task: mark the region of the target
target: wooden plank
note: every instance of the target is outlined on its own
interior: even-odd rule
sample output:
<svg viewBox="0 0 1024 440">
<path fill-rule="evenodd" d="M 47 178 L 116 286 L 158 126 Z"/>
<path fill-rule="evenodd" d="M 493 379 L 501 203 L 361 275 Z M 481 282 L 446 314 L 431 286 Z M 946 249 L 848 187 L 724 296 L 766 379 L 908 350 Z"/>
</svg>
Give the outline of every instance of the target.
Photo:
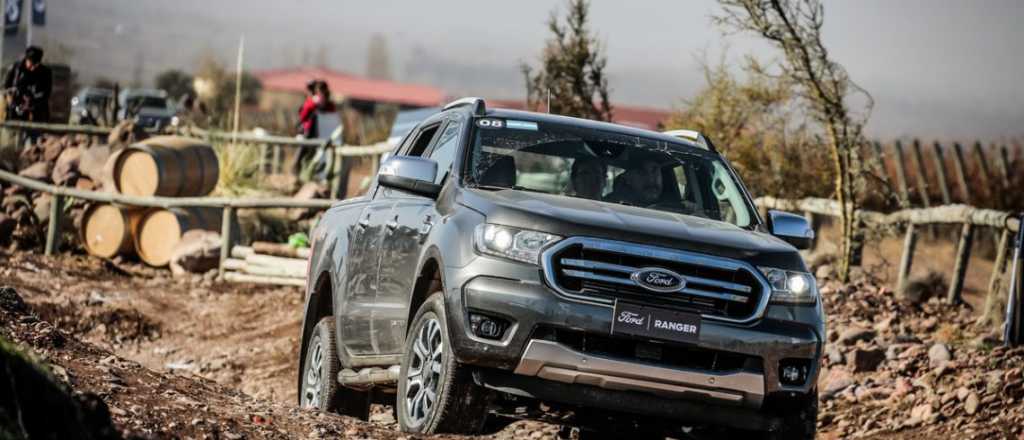
<svg viewBox="0 0 1024 440">
<path fill-rule="evenodd" d="M 912 144 L 912 161 L 916 171 L 919 195 L 921 196 L 923 206 L 927 207 L 931 206 L 930 200 L 928 192 L 928 188 L 923 161 L 923 157 L 919 141 L 915 139 Z"/>
<path fill-rule="evenodd" d="M 897 293 L 902 295 L 912 267 L 913 259 L 917 241 L 916 226 L 912 223 L 907 226 L 905 235 L 904 244 L 897 276 Z"/>
<path fill-rule="evenodd" d="M 905 208 L 910 206 L 910 202 L 908 184 L 906 174 L 906 169 L 905 156 L 901 142 L 897 140 L 894 144 L 896 156 L 896 166 L 897 178 L 901 200 L 900 206 Z"/>
<path fill-rule="evenodd" d="M 44 252 L 45 255 L 53 255 L 57 253 L 60 245 L 63 220 L 63 197 L 59 195 L 54 195 L 50 201 L 50 212 L 48 222 L 47 234 Z"/>
<path fill-rule="evenodd" d="M 301 278 L 277 277 L 265 276 L 239 273 L 235 272 L 228 272 L 224 274 L 224 280 L 229 282 L 248 283 L 262 284 L 285 285 L 304 287 L 305 285 L 305 279 Z"/>
<path fill-rule="evenodd" d="M 945 167 L 945 163 L 943 149 L 939 142 L 933 142 L 933 160 L 941 193 L 943 205 L 947 205 L 952 203 Z"/>
<path fill-rule="evenodd" d="M 947 301 L 951 304 L 959 304 L 963 301 L 961 296 L 972 247 L 974 226 L 968 223 L 963 225 L 961 232 L 954 266 L 952 279 L 949 286 L 949 290 L 947 296 Z"/>
<path fill-rule="evenodd" d="M 923 208 L 906 209 L 889 213 L 857 210 L 857 214 L 866 227 L 878 227 L 895 224 L 958 224 L 969 223 L 974 225 L 1009 229 L 1014 232 L 1018 230 L 1019 219 L 1009 212 L 990 209 L 975 208 L 967 205 L 957 204 L 953 205 Z M 808 198 L 792 200 L 764 196 L 756 199 L 755 203 L 759 210 L 774 209 L 795 212 L 808 212 L 833 217 L 840 217 L 839 205 L 835 200 L 820 198 Z"/>
<path fill-rule="evenodd" d="M 243 259 L 243 260 L 247 257 L 255 254 L 254 248 L 245 246 L 240 246 L 236 245 L 231 249 L 230 255 L 232 258 Z"/>
<path fill-rule="evenodd" d="M 962 202 L 965 204 L 970 205 L 972 200 L 970 188 L 968 184 L 965 166 L 963 149 L 960 143 L 954 143 L 954 153 L 953 157 L 954 165 L 954 169 L 963 197 Z"/>
<path fill-rule="evenodd" d="M 310 248 L 296 248 L 284 243 L 277 243 L 257 241 L 252 243 L 253 253 L 275 256 L 291 258 L 307 259 L 310 255 L 311 251 Z"/>
<path fill-rule="evenodd" d="M 245 260 L 248 265 L 254 266 L 277 267 L 284 267 L 296 269 L 304 271 L 306 267 L 307 261 L 302 259 L 271 256 L 267 255 L 254 254 L 246 257 Z"/>
</svg>

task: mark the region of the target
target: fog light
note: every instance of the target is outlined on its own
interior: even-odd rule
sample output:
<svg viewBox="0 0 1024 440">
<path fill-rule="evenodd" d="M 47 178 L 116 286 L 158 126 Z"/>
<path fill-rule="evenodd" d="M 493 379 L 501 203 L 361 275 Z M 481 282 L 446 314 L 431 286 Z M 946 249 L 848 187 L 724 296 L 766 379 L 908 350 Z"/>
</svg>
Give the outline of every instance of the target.
<svg viewBox="0 0 1024 440">
<path fill-rule="evenodd" d="M 470 319 L 471 329 L 474 335 L 483 338 L 496 340 L 501 339 L 507 327 L 507 322 L 501 319 L 474 313 L 470 313 Z"/>
<path fill-rule="evenodd" d="M 810 361 L 803 359 L 786 359 L 779 362 L 779 379 L 782 384 L 786 385 L 799 386 L 805 384 L 808 378 L 810 371 Z"/>
</svg>

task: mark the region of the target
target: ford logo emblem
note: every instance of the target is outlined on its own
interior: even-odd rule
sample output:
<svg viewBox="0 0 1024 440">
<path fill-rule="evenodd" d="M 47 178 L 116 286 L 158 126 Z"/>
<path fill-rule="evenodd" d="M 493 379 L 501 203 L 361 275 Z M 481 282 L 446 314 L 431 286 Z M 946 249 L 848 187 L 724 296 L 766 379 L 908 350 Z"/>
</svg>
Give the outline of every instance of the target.
<svg viewBox="0 0 1024 440">
<path fill-rule="evenodd" d="M 659 292 L 676 292 L 680 291 L 686 287 L 686 281 L 685 277 L 667 269 L 655 268 L 643 268 L 631 274 L 630 279 L 640 286 L 652 291 Z"/>
</svg>

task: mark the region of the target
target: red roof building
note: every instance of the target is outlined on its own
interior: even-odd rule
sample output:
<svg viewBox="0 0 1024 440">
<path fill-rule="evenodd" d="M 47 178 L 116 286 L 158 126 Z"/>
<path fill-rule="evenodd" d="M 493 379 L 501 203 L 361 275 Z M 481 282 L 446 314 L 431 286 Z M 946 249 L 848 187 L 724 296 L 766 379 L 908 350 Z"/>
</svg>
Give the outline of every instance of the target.
<svg viewBox="0 0 1024 440">
<path fill-rule="evenodd" d="M 255 76 L 261 81 L 263 96 L 259 107 L 266 109 L 278 105 L 294 106 L 294 95 L 304 96 L 306 85 L 310 80 L 321 79 L 327 82 L 333 97 L 339 100 L 352 100 L 368 102 L 397 104 L 403 107 L 427 107 L 442 104 L 446 96 L 441 89 L 430 86 L 366 78 L 325 68 L 313 67 L 301 67 L 297 68 L 278 69 L 254 72 Z"/>
<path fill-rule="evenodd" d="M 643 107 L 627 106 L 612 104 L 613 114 L 613 123 L 644 129 L 653 130 L 661 130 L 664 123 L 671 115 L 671 111 Z M 488 107 L 513 109 L 522 110 L 526 110 L 527 106 L 525 102 L 520 100 L 487 100 Z"/>
</svg>

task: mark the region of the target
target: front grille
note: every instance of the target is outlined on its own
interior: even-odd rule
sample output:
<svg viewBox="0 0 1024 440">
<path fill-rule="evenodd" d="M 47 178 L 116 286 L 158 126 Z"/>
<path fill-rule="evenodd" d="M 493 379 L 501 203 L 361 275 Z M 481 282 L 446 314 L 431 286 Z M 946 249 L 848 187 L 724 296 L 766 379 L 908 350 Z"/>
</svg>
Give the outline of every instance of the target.
<svg viewBox="0 0 1024 440">
<path fill-rule="evenodd" d="M 759 372 L 763 372 L 763 362 L 760 357 L 671 343 L 654 343 L 633 338 L 590 334 L 579 331 L 541 326 L 534 331 L 532 338 L 558 342 L 582 353 L 667 367 L 701 370 L 720 373 L 743 370 Z"/>
<path fill-rule="evenodd" d="M 546 279 L 561 293 L 578 298 L 611 304 L 617 299 L 637 301 L 646 304 L 690 311 L 709 317 L 716 317 L 728 320 L 743 320 L 753 317 L 762 305 L 765 287 L 749 265 L 733 260 L 696 253 L 587 238 L 570 238 L 545 252 L 544 267 Z M 685 285 L 676 291 L 664 292 L 648 288 L 636 281 L 636 274 L 651 268 L 670 270 L 685 279 Z"/>
</svg>

